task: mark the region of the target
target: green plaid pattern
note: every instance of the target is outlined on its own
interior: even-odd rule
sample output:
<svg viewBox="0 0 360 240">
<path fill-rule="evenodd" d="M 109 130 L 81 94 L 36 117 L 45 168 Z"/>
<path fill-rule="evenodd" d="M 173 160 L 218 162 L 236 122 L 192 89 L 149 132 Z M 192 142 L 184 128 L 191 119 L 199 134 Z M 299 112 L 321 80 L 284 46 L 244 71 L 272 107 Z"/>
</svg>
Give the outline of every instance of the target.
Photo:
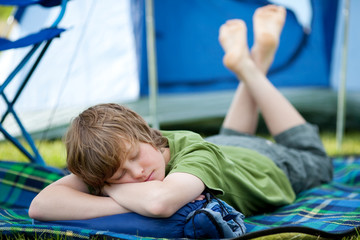
<svg viewBox="0 0 360 240">
<path fill-rule="evenodd" d="M 45 167 L 33 164 L 25 163 L 10 162 L 0 161 L 0 208 L 28 208 L 32 200 L 40 190 L 64 175 L 59 169 L 55 169 L 50 167 Z"/>
</svg>

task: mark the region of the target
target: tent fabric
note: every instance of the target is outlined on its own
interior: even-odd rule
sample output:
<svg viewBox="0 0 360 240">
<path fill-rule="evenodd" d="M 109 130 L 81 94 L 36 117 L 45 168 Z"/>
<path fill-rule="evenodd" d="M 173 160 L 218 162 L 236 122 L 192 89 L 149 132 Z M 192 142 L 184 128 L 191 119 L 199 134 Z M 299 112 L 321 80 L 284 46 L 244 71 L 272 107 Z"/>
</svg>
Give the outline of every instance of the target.
<svg viewBox="0 0 360 240">
<path fill-rule="evenodd" d="M 293 204 L 282 207 L 273 212 L 245 218 L 245 225 L 248 233 L 237 239 L 248 239 L 252 237 L 267 236 L 271 234 L 290 233 L 304 233 L 333 238 L 356 233 L 359 229 L 360 207 L 358 203 L 360 198 L 360 156 L 351 156 L 347 157 L 337 157 L 333 158 L 335 174 L 332 182 L 301 193 Z M 0 231 L 5 235 L 23 234 L 27 236 L 42 235 L 62 235 L 78 239 L 88 239 L 95 235 L 123 239 L 135 239 L 139 236 L 96 229 L 64 225 L 52 226 L 42 224 L 36 224 L 28 217 L 26 205 L 30 203 L 40 186 L 34 188 L 30 185 L 39 181 L 44 186 L 62 175 L 57 173 L 53 175 L 48 173 L 53 171 L 33 164 L 0 162 L 2 171 L 0 178 L 0 190 L 6 189 L 5 194 L 1 194 L 0 227 Z M 22 195 L 26 200 L 27 204 L 19 204 L 15 199 L 20 199 L 21 191 L 28 192 L 28 195 Z M 48 176 L 53 176 L 48 180 L 44 180 Z M 19 177 L 15 174 L 20 170 Z M 35 179 L 31 181 L 26 178 Z"/>
<path fill-rule="evenodd" d="M 130 0 L 119 1 L 115 0 L 78 0 L 67 2 L 65 14 L 59 26 L 68 30 L 61 34 L 61 39 L 54 39 L 51 44 L 26 87 L 17 101 L 15 108 L 21 114 L 35 115 L 39 113 L 48 112 L 56 113 L 76 108 L 80 111 L 92 105 L 107 102 L 119 102 L 123 103 L 137 101 L 139 97 L 139 87 L 136 61 L 129 8 Z M 26 9 L 19 20 L 19 24 L 15 24 L 10 35 L 10 40 L 39 31 L 41 27 L 51 25 L 59 14 L 59 8 L 47 9 L 37 5 Z M 0 57 L 0 83 L 10 70 L 13 65 L 17 64 L 28 49 L 18 49 L 14 51 L 3 52 Z M 40 120 L 45 123 L 43 128 L 52 127 L 58 122 L 53 115 L 47 115 L 45 119 Z M 9 86 L 7 90 L 8 96 L 14 95 L 21 79 L 14 79 L 14 83 Z M 69 122 L 60 120 L 60 125 L 65 125 Z M 20 77 L 26 74 L 20 73 Z"/>
<path fill-rule="evenodd" d="M 160 0 L 154 0 L 154 16 L 156 36 L 156 46 L 158 81 L 159 93 L 178 93 L 212 91 L 236 88 L 238 81 L 231 72 L 226 69 L 222 64 L 223 51 L 218 42 L 218 28 L 227 20 L 233 18 L 242 18 L 248 25 L 248 42 L 251 47 L 253 42 L 252 23 L 252 15 L 256 8 L 270 3 L 270 1 L 253 1 L 225 0 L 220 3 L 215 0 L 204 1 L 198 0 L 176 0 L 172 1 Z M 313 10 L 311 29 L 304 29 L 295 16 L 293 11 L 289 9 L 286 21 L 280 41 L 280 45 L 273 65 L 270 70 L 269 77 L 276 87 L 297 87 L 301 86 L 330 88 L 329 73 L 334 35 L 334 30 L 338 0 L 311 0 L 312 12 Z M 145 15 L 134 14 L 134 28 L 139 58 L 140 71 L 141 95 L 146 95 L 148 91 L 147 62 L 145 35 Z M 144 5 L 139 1 L 132 1 L 133 12 L 144 12 Z"/>
</svg>

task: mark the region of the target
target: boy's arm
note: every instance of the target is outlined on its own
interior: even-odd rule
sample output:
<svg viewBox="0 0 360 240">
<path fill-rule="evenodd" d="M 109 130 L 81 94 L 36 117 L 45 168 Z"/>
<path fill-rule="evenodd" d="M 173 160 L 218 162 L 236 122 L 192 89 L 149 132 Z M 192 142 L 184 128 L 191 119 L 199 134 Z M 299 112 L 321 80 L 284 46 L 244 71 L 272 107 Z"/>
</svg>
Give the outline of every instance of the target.
<svg viewBox="0 0 360 240">
<path fill-rule="evenodd" d="M 162 181 L 150 181 L 138 183 L 115 184 L 104 187 L 104 191 L 118 203 L 123 206 L 132 211 L 145 216 L 154 217 L 168 217 L 175 213 L 179 209 L 188 203 L 199 197 L 206 187 L 200 179 L 193 175 L 185 173 L 171 173 Z"/>
<path fill-rule="evenodd" d="M 41 191 L 33 200 L 29 209 L 29 216 L 35 219 L 44 221 L 61 220 L 65 220 L 86 219 L 116 214 L 129 212 L 128 210 L 122 207 L 110 197 L 97 196 L 89 194 L 87 186 L 77 175 L 70 174 L 51 184 Z"/>
</svg>

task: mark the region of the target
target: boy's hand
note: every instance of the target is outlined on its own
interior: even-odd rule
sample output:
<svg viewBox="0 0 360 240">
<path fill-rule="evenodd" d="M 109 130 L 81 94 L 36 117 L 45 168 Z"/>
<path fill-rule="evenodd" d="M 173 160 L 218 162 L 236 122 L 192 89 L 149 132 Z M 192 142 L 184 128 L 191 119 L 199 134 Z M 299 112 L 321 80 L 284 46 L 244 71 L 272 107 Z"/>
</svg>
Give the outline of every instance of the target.
<svg viewBox="0 0 360 240">
<path fill-rule="evenodd" d="M 200 195 L 192 201 L 191 200 L 192 203 L 196 201 L 200 201 L 205 199 L 205 195 L 201 195 L 203 194 Z"/>
<path fill-rule="evenodd" d="M 114 185 L 119 185 L 117 184 L 106 184 L 102 189 L 102 195 L 108 197 L 110 197 L 110 193 L 112 188 L 114 188 Z"/>
</svg>

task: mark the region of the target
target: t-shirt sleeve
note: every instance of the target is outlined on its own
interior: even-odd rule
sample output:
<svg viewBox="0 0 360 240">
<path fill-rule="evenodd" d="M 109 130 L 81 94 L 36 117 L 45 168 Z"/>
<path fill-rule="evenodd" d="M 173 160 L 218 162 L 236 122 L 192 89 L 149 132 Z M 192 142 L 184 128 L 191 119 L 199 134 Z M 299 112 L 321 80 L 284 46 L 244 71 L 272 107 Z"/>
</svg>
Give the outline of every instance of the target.
<svg viewBox="0 0 360 240">
<path fill-rule="evenodd" d="M 172 169 L 167 173 L 169 174 L 177 172 L 182 172 L 194 175 L 195 176 L 202 180 L 206 187 L 213 190 L 219 191 L 223 194 L 223 190 L 219 186 L 223 186 L 223 176 L 222 167 L 219 161 L 225 161 L 223 154 L 219 151 L 217 147 L 213 145 L 206 142 L 200 144 L 194 144 L 187 149 L 183 149 L 175 158 L 170 167 Z"/>
</svg>

